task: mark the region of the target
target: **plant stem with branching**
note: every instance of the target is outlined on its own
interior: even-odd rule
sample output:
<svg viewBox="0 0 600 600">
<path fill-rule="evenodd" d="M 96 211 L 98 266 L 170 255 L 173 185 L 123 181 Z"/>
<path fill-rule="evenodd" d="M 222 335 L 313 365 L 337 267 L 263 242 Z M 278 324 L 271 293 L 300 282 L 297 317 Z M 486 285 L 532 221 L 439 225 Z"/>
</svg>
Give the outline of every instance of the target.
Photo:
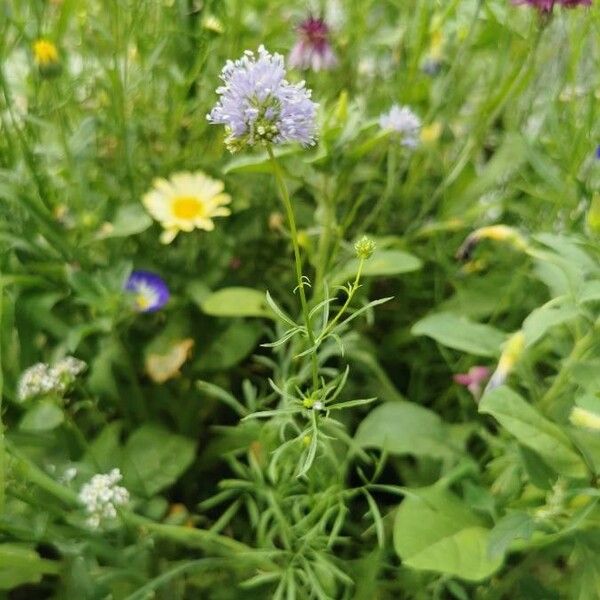
<svg viewBox="0 0 600 600">
<path fill-rule="evenodd" d="M 300 295 L 303 319 L 307 332 L 308 339 L 311 347 L 315 345 L 315 338 L 311 322 L 305 290 L 305 284 L 298 240 L 298 236 L 294 213 L 289 194 L 279 165 L 276 159 L 271 146 L 267 144 L 266 148 L 273 168 L 273 172 L 281 199 L 285 209 L 288 221 L 295 259 L 295 271 L 297 283 L 297 288 Z M 318 365 L 316 352 L 311 352 L 311 359 L 312 381 L 315 390 L 319 387 L 318 376 Z"/>
</svg>

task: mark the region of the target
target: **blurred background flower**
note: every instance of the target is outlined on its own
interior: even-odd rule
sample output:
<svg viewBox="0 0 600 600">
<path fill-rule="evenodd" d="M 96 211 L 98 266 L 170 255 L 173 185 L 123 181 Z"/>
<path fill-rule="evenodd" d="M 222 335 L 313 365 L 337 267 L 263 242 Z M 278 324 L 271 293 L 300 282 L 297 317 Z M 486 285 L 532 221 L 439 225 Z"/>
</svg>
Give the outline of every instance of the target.
<svg viewBox="0 0 600 600">
<path fill-rule="evenodd" d="M 297 29 L 298 39 L 289 56 L 289 63 L 291 67 L 303 70 L 310 69 L 317 72 L 323 70 L 328 70 L 333 68 L 337 65 L 338 61 L 329 41 L 329 28 L 324 19 L 310 16 L 301 22 Z"/>
<path fill-rule="evenodd" d="M 169 290 L 164 280 L 157 274 L 147 271 L 139 270 L 131 273 L 125 285 L 125 290 L 133 294 L 135 310 L 139 312 L 154 312 L 160 309 L 168 302 L 170 295 Z"/>
</svg>

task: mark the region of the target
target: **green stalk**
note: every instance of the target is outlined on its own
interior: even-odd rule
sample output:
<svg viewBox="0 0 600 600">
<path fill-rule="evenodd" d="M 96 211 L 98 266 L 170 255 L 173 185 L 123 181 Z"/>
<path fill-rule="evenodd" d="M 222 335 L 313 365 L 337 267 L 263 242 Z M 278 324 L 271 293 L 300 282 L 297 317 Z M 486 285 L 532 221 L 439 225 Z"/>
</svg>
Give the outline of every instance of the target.
<svg viewBox="0 0 600 600">
<path fill-rule="evenodd" d="M 267 151 L 273 168 L 273 172 L 277 185 L 280 196 L 286 212 L 290 230 L 294 253 L 295 261 L 295 270 L 298 288 L 300 295 L 303 317 L 311 347 L 315 345 L 315 340 L 314 333 L 312 329 L 304 286 L 302 267 L 295 216 L 287 188 L 279 165 L 275 157 L 271 146 L 267 143 Z M 315 390 L 318 388 L 318 368 L 316 352 L 311 352 L 311 358 L 312 376 L 313 386 Z"/>
<path fill-rule="evenodd" d="M 3 383 L 2 354 L 2 334 L 3 328 L 2 324 L 3 316 L 3 302 L 4 298 L 2 278 L 0 276 L 0 515 L 3 514 L 5 498 L 5 459 L 4 436 L 4 430 L 1 417 L 2 413 Z"/>
<path fill-rule="evenodd" d="M 204 558 L 187 562 L 183 564 L 179 564 L 156 577 L 144 585 L 128 596 L 125 600 L 146 600 L 155 596 L 156 591 L 173 580 L 189 573 L 196 573 L 208 570 L 218 570 L 230 568 L 239 568 L 239 566 L 227 560 L 220 558 Z"/>
<path fill-rule="evenodd" d="M 244 555 L 244 559 L 259 562 L 263 566 L 274 566 L 263 556 L 253 558 L 254 549 L 234 539 L 202 529 L 164 524 L 156 522 L 127 510 L 118 512 L 124 523 L 141 529 L 155 535 L 192 548 L 198 548 L 224 556 L 229 556 L 233 554 Z M 15 473 L 23 480 L 34 485 L 62 502 L 69 507 L 74 509 L 81 506 L 76 492 L 54 480 L 24 455 L 11 445 L 7 444 L 14 466 Z"/>
<path fill-rule="evenodd" d="M 571 371 L 573 367 L 585 354 L 594 344 L 596 340 L 596 326 L 584 336 L 577 341 L 552 384 L 539 402 L 539 407 L 548 413 L 565 386 L 570 381 Z"/>
<path fill-rule="evenodd" d="M 329 253 L 329 249 L 331 241 L 331 234 L 334 227 L 335 219 L 335 213 L 333 205 L 333 199 L 327 194 L 325 181 L 322 197 L 323 223 L 322 232 L 319 240 L 318 255 L 316 267 L 316 272 L 314 294 L 320 297 L 322 288 L 330 258 Z"/>
<path fill-rule="evenodd" d="M 320 339 L 324 339 L 336 325 L 347 309 L 355 293 L 359 286 L 359 283 L 365 259 L 360 259 L 358 270 L 354 281 L 344 304 L 335 316 L 328 324 L 326 328 L 320 336 Z"/>
</svg>

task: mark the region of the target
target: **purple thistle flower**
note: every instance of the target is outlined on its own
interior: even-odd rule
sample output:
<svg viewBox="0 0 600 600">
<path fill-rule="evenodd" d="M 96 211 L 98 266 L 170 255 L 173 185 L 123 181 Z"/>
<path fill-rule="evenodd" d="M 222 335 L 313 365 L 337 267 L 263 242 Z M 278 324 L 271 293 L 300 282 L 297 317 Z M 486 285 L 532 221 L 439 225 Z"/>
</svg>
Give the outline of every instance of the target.
<svg viewBox="0 0 600 600">
<path fill-rule="evenodd" d="M 235 61 L 227 60 L 220 76 L 224 84 L 215 90 L 221 97 L 207 117 L 210 123 L 225 125 L 227 133 L 226 144 L 231 153 L 245 146 L 253 146 L 259 143 L 275 143 L 298 142 L 304 146 L 309 146 L 315 144 L 316 126 L 315 120 L 317 105 L 310 99 L 311 93 L 302 82 L 291 85 L 285 78 L 284 58 L 279 54 L 271 54 L 261 45 L 256 56 L 252 51 L 246 51 L 243 57 Z"/>
<path fill-rule="evenodd" d="M 560 5 L 568 8 L 572 8 L 578 6 L 591 6 L 591 0 L 513 0 L 513 4 L 523 5 L 524 4 L 537 8 L 542 13 L 551 13 L 555 5 Z"/>
<path fill-rule="evenodd" d="M 558 0 L 558 3 L 563 6 L 568 8 L 572 8 L 578 6 L 591 6 L 592 2 L 592 0 Z"/>
<path fill-rule="evenodd" d="M 337 64 L 337 58 L 329 42 L 329 27 L 323 19 L 310 16 L 301 22 L 297 30 L 298 34 L 298 39 L 289 56 L 289 63 L 291 67 L 303 70 L 310 69 L 317 72 L 321 70 L 328 70 L 334 68 Z"/>
<path fill-rule="evenodd" d="M 134 307 L 137 312 L 154 312 L 162 308 L 168 301 L 170 297 L 169 290 L 165 282 L 161 277 L 154 273 L 148 271 L 141 270 L 137 271 L 133 271 L 125 284 L 124 289 L 134 295 Z"/>
</svg>

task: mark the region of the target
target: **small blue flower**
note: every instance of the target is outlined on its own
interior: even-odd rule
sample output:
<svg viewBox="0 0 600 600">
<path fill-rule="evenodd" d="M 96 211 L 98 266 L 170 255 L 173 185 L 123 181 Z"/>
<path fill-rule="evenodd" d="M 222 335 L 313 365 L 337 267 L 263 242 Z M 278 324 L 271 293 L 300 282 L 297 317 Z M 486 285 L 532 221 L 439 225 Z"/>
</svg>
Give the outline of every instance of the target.
<svg viewBox="0 0 600 600">
<path fill-rule="evenodd" d="M 419 143 L 419 138 L 421 127 L 421 121 L 417 115 L 408 107 L 394 104 L 388 112 L 380 115 L 379 120 L 380 128 L 385 131 L 389 131 L 400 136 L 401 140 L 401 144 L 409 148 L 415 148 Z"/>
<path fill-rule="evenodd" d="M 154 273 L 147 271 L 139 270 L 141 271 L 133 271 L 126 283 L 124 289 L 134 295 L 134 307 L 137 312 L 154 312 L 160 309 L 168 302 L 170 295 L 169 290 L 165 282 L 161 277 Z"/>
<path fill-rule="evenodd" d="M 595 158 L 599 160 L 600 160 L 600 145 L 598 145 L 595 152 Z"/>
<path fill-rule="evenodd" d="M 236 151 L 245 146 L 253 146 L 259 143 L 275 143 L 298 142 L 306 147 L 315 144 L 316 126 L 315 120 L 317 105 L 310 99 L 311 93 L 302 82 L 293 85 L 285 79 L 284 59 L 279 53 L 271 54 L 261 45 L 256 56 L 252 51 L 246 51 L 243 57 L 235 61 L 227 61 L 221 73 L 221 78 L 224 84 L 216 90 L 221 97 L 207 117 L 210 123 L 225 125 L 227 133 L 226 143 L 230 151 Z"/>
</svg>

